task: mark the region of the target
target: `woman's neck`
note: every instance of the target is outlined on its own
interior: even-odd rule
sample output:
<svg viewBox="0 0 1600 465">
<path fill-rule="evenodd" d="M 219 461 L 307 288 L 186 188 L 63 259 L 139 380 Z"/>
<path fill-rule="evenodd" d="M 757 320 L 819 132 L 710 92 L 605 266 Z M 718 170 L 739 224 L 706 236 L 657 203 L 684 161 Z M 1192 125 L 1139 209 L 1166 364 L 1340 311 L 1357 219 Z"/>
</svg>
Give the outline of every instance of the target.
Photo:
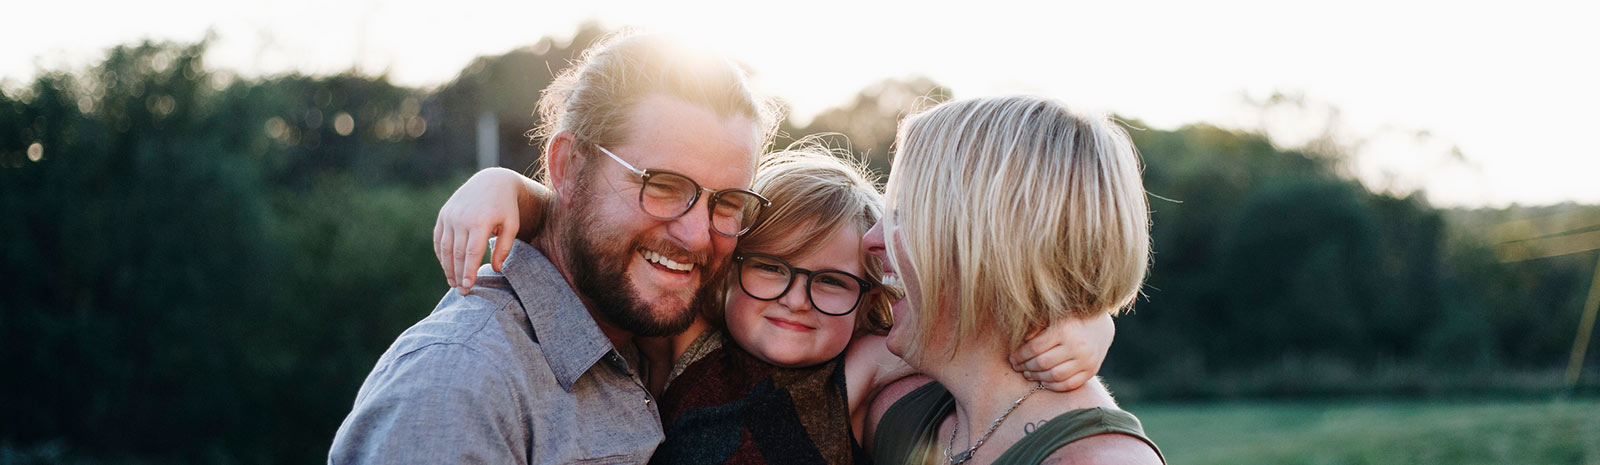
<svg viewBox="0 0 1600 465">
<path fill-rule="evenodd" d="M 956 416 L 961 423 L 956 442 L 958 446 L 967 443 L 963 438 L 970 437 L 970 442 L 975 443 L 996 419 L 1018 399 L 1028 392 L 1036 383 L 1027 380 L 1019 373 L 1012 370 L 997 347 L 964 347 L 952 359 L 927 373 L 941 383 L 956 398 Z"/>
<path fill-rule="evenodd" d="M 969 464 L 983 464 L 991 462 L 1031 431 L 1030 424 L 1036 426 L 1069 410 L 1099 406 L 1115 406 L 1096 379 L 1084 388 L 1065 393 L 1042 390 L 1030 393 L 1039 384 L 1026 378 L 1011 369 L 1001 344 L 994 344 L 990 347 L 965 347 L 953 358 L 926 373 L 941 383 L 955 397 L 956 409 L 940 430 L 939 448 L 949 447 L 951 456 L 969 450 L 1004 415 L 994 432 L 975 453 Z M 954 447 L 950 447 L 951 428 L 955 428 Z M 1016 403 L 1025 397 L 1021 404 Z"/>
</svg>

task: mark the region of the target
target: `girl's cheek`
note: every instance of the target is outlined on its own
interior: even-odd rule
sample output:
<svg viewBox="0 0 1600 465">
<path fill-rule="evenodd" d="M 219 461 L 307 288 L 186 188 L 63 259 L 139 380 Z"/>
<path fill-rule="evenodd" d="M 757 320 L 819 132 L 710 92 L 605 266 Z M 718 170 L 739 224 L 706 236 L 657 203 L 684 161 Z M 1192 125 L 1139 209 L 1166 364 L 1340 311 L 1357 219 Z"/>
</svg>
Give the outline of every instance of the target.
<svg viewBox="0 0 1600 465">
<path fill-rule="evenodd" d="M 826 359 L 830 359 L 840 354 L 845 350 L 855 334 L 854 314 L 836 318 L 848 318 L 850 322 L 832 327 L 826 336 L 828 340 L 821 344 L 828 351 Z"/>
</svg>

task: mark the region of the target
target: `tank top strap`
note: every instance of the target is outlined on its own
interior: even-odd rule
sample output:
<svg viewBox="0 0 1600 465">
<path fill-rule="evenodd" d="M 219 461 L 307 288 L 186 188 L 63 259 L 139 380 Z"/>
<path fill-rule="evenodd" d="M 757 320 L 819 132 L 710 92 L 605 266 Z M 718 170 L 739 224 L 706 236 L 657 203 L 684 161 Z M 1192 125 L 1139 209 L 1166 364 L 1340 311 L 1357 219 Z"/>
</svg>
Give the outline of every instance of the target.
<svg viewBox="0 0 1600 465">
<path fill-rule="evenodd" d="M 994 464 L 1038 464 L 1058 449 L 1075 441 L 1101 434 L 1122 434 L 1136 438 L 1148 445 L 1165 464 L 1164 456 L 1154 442 L 1145 435 L 1140 422 L 1134 415 L 1123 410 L 1096 407 L 1069 411 L 1049 420 L 1012 446 L 996 460 Z"/>
</svg>

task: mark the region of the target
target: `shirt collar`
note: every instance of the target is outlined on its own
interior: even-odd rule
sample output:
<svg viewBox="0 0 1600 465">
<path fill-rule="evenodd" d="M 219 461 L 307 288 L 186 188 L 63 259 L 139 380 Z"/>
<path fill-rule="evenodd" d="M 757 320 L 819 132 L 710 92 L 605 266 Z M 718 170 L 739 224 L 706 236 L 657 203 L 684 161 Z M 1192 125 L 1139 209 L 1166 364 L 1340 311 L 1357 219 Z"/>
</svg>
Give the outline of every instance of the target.
<svg viewBox="0 0 1600 465">
<path fill-rule="evenodd" d="M 576 380 L 615 348 L 599 329 L 586 307 L 559 271 L 541 251 L 525 242 L 517 240 L 502 267 L 503 273 L 526 312 L 544 357 L 554 376 L 563 389 L 570 392 Z"/>
</svg>

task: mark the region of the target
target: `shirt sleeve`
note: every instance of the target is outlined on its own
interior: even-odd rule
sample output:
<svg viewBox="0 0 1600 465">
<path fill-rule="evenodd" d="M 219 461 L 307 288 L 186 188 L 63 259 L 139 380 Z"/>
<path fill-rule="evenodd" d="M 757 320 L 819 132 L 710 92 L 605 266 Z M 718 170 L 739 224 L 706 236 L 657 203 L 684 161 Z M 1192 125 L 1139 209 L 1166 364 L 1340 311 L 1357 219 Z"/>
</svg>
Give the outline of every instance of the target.
<svg viewBox="0 0 1600 465">
<path fill-rule="evenodd" d="M 329 456 L 329 464 L 487 463 L 492 464 L 527 463 L 526 452 L 531 439 L 516 417 L 518 410 L 512 391 L 501 370 L 480 353 L 460 344 L 432 344 L 405 354 L 375 368 L 358 393 L 354 408 L 337 431 Z"/>
</svg>

